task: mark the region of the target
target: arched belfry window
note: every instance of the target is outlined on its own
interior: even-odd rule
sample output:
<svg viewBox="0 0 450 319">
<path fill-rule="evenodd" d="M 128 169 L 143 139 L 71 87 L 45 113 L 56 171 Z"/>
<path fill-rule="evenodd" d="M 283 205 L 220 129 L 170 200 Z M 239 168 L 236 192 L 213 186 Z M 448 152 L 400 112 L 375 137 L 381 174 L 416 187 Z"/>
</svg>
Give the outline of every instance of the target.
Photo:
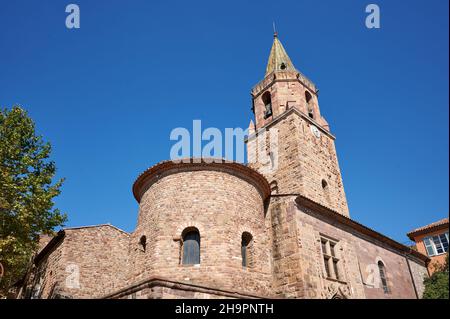
<svg viewBox="0 0 450 319">
<path fill-rule="evenodd" d="M 380 280 L 381 285 L 385 294 L 389 293 L 389 289 L 387 281 L 386 272 L 385 267 L 382 261 L 378 261 L 378 265 Z"/>
<path fill-rule="evenodd" d="M 253 238 L 251 234 L 245 231 L 242 235 L 241 242 L 242 267 L 246 268 L 250 267 L 252 264 L 252 254 Z"/>
<path fill-rule="evenodd" d="M 312 99 L 312 95 L 309 93 L 311 92 L 305 91 L 305 99 L 307 104 L 309 104 Z"/>
<path fill-rule="evenodd" d="M 312 103 L 310 103 L 312 99 L 312 94 L 307 91 L 305 91 L 305 98 L 308 114 L 309 117 L 313 119 L 314 119 L 314 115 Z"/>
<path fill-rule="evenodd" d="M 182 245 L 183 245 L 182 256 L 182 264 L 186 265 L 193 264 L 200 264 L 200 235 L 198 230 L 194 228 L 188 229 L 184 231 L 182 236 L 183 240 Z"/>
<path fill-rule="evenodd" d="M 265 108 L 264 118 L 267 118 L 271 116 L 272 114 L 272 105 L 271 96 L 270 92 L 266 91 L 262 96 L 262 100 L 264 104 Z"/>
</svg>

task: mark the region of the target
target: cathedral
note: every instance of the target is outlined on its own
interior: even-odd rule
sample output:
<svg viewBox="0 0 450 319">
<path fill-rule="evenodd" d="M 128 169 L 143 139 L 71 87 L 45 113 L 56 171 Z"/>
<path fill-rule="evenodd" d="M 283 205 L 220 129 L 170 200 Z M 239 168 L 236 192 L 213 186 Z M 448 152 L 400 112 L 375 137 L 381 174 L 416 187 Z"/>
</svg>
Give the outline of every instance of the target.
<svg viewBox="0 0 450 319">
<path fill-rule="evenodd" d="M 39 249 L 18 293 L 18 298 L 99 298 L 118 299 L 229 298 L 363 299 L 367 298 L 410 299 L 420 298 L 424 289 L 423 280 L 427 275 L 428 257 L 354 220 L 350 216 L 334 143 L 335 137 L 320 110 L 316 85 L 296 69 L 275 33 L 264 78 L 251 89 L 254 116 L 246 140 L 249 157 L 248 164 L 229 161 L 212 161 L 205 159 L 160 162 L 141 173 L 133 184 L 133 194 L 139 205 L 137 225 L 134 231 L 129 233 L 109 224 L 61 229 L 53 238 L 42 238 Z M 274 143 L 270 138 L 258 139 L 258 133 L 276 130 L 277 139 Z M 258 152 L 268 157 L 269 164 L 250 158 Z"/>
</svg>

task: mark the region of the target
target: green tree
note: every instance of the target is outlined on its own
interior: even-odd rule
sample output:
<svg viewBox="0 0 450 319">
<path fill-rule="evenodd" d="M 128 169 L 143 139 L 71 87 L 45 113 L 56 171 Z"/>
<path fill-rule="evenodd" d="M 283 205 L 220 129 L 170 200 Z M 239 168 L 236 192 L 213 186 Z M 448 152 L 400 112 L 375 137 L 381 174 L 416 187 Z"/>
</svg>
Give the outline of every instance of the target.
<svg viewBox="0 0 450 319">
<path fill-rule="evenodd" d="M 423 299 L 449 299 L 449 257 L 447 253 L 446 261 L 444 265 L 439 269 L 434 272 L 430 277 L 424 280 L 425 288 L 423 296 Z"/>
<path fill-rule="evenodd" d="M 22 108 L 15 106 L 10 110 L 0 108 L 0 262 L 4 268 L 4 275 L 0 280 L 0 296 L 5 295 L 9 287 L 23 276 L 28 266 L 32 255 L 36 248 L 40 234 L 53 234 L 53 230 L 64 223 L 67 217 L 54 207 L 53 199 L 59 194 L 63 179 L 52 183 L 56 171 L 55 164 L 49 158 L 51 151 L 50 143 L 43 141 L 42 137 L 36 135 L 34 122 Z"/>
</svg>

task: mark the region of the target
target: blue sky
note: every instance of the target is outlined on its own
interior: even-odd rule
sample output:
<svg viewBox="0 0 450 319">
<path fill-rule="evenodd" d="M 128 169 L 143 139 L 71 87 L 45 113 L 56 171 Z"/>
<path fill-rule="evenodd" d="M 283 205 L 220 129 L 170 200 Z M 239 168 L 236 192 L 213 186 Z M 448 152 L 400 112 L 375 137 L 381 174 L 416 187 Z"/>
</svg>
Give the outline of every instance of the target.
<svg viewBox="0 0 450 319">
<path fill-rule="evenodd" d="M 249 90 L 263 78 L 272 39 L 272 21 L 276 21 L 280 39 L 297 68 L 314 81 L 320 90 L 320 109 L 337 137 L 336 146 L 352 218 L 402 242 L 407 241 L 405 233 L 413 228 L 448 216 L 449 168 L 449 87 L 448 0 L 387 1 L 335 0 L 309 1 L 163 1 L 73 0 L 81 9 L 81 29 L 70 30 L 65 27 L 67 1 L 2 1 L 0 7 L 0 107 L 21 104 L 36 122 L 38 132 L 51 142 L 59 176 L 67 177 L 61 195 L 56 202 L 58 207 L 69 214 L 68 227 L 109 222 L 128 231 L 133 231 L 137 218 L 138 206 L 131 193 L 131 186 L 138 174 L 151 165 L 168 158 L 173 142 L 168 139 L 171 129 L 178 127 L 192 128 L 192 120 L 201 119 L 203 127 L 246 127 L 252 117 Z M 365 28 L 365 6 L 376 2 L 381 8 L 381 30 Z"/>
</svg>

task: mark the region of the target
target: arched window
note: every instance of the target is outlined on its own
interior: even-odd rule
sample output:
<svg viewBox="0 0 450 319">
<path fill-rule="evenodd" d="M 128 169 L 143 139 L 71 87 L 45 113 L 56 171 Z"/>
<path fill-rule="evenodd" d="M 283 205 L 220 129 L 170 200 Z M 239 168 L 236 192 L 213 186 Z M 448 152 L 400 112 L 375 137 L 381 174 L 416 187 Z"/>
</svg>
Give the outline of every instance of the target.
<svg viewBox="0 0 450 319">
<path fill-rule="evenodd" d="M 382 261 L 378 261 L 378 266 L 380 278 L 381 283 L 383 290 L 385 294 L 389 293 L 389 290 L 387 282 L 385 267 Z"/>
<path fill-rule="evenodd" d="M 189 264 L 200 264 L 200 235 L 197 229 L 193 228 L 194 229 L 189 229 L 185 231 L 182 237 L 183 238 L 182 263 L 186 265 Z"/>
<path fill-rule="evenodd" d="M 252 264 L 252 252 L 253 238 L 251 234 L 247 232 L 242 233 L 241 244 L 242 264 L 243 267 L 247 268 L 251 266 Z"/>
<path fill-rule="evenodd" d="M 312 98 L 312 95 L 307 91 L 305 91 L 305 99 L 307 104 L 309 104 Z"/>
<path fill-rule="evenodd" d="M 307 91 L 305 91 L 305 99 L 307 106 L 308 116 L 313 119 L 314 119 L 314 114 L 312 104 L 310 102 L 312 99 L 312 94 Z"/>
<path fill-rule="evenodd" d="M 272 109 L 271 96 L 270 92 L 266 91 L 262 96 L 262 100 L 264 104 L 265 108 L 264 118 L 267 118 L 271 116 L 272 114 Z"/>
</svg>

